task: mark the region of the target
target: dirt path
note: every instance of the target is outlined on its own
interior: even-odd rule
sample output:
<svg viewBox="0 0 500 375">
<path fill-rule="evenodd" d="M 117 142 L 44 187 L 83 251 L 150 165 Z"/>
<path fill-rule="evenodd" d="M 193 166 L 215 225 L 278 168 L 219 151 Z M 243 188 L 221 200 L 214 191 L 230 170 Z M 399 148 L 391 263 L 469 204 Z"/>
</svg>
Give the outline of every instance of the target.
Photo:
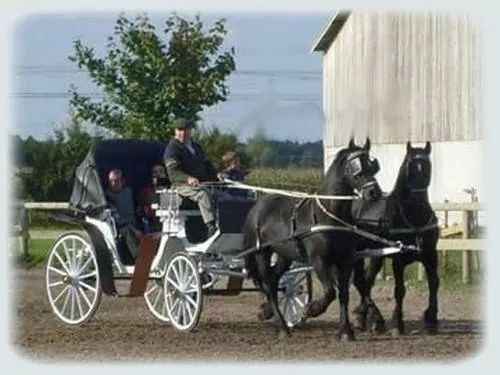
<svg viewBox="0 0 500 375">
<path fill-rule="evenodd" d="M 452 291 L 442 290 L 440 294 L 440 309 L 441 333 L 432 337 L 419 332 L 422 325 L 419 320 L 426 303 L 426 294 L 416 289 L 408 290 L 405 309 L 408 334 L 397 339 L 388 334 L 373 336 L 366 333 L 357 332 L 357 341 L 339 343 L 334 339 L 338 318 L 338 303 L 333 303 L 327 313 L 320 317 L 309 321 L 289 338 L 279 339 L 272 324 L 259 322 L 256 317 L 257 307 L 261 300 L 256 294 L 249 294 L 233 297 L 210 297 L 206 299 L 198 330 L 194 333 L 179 333 L 167 324 L 162 324 L 151 316 L 142 298 L 129 299 L 104 297 L 100 307 L 92 321 L 82 327 L 69 327 L 59 322 L 53 314 L 46 298 L 44 282 L 44 269 L 38 268 L 30 271 L 17 270 L 11 284 L 12 300 L 15 319 L 11 324 L 13 345 L 22 355 L 40 360 L 102 360 L 167 361 L 192 359 L 236 361 L 241 360 L 274 361 L 295 360 L 358 361 L 382 359 L 386 358 L 405 361 L 438 360 L 452 361 L 469 357 L 479 350 L 482 342 L 481 303 L 478 290 Z M 392 307 L 392 292 L 390 283 L 377 287 L 374 294 L 384 316 L 389 318 Z M 359 301 L 353 290 L 351 308 Z"/>
</svg>

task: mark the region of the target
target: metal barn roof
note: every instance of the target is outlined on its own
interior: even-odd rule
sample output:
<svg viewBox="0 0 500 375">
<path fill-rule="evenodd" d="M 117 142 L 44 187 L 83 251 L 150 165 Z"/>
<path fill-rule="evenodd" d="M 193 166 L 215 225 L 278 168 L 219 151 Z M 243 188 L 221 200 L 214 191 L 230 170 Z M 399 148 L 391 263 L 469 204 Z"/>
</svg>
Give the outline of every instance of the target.
<svg viewBox="0 0 500 375">
<path fill-rule="evenodd" d="M 319 37 L 315 41 L 311 50 L 311 53 L 321 51 L 325 52 L 338 35 L 351 13 L 351 11 L 347 10 L 341 10 L 336 13 L 330 20 L 328 24 L 322 31 Z"/>
</svg>

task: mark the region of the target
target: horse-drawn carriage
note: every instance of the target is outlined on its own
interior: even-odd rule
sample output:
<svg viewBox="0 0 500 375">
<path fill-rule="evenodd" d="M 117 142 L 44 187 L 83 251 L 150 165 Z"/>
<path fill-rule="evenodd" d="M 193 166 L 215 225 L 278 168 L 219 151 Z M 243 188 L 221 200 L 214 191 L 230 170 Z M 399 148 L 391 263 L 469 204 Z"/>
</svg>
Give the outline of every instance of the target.
<svg viewBox="0 0 500 375">
<path fill-rule="evenodd" d="M 242 229 L 246 215 L 255 202 L 254 196 L 247 191 L 241 192 L 233 199 L 232 188 L 224 184 L 214 184 L 207 186 L 215 200 L 218 231 L 208 239 L 197 205 L 182 199 L 168 183 L 157 189 L 157 201 L 153 207 L 161 225 L 161 231 L 144 235 L 140 241 L 139 254 L 135 260 L 131 258 L 126 243 L 120 235 L 112 208 L 106 198 L 106 176 L 111 169 L 120 168 L 124 173 L 127 184 L 135 194 L 151 180 L 151 166 L 162 162 L 164 147 L 162 143 L 128 140 L 104 141 L 92 149 L 76 171 L 73 192 L 70 200 L 71 212 L 54 215 L 57 219 L 79 225 L 84 231 L 64 233 L 58 238 L 50 251 L 46 271 L 46 286 L 49 302 L 56 316 L 67 324 L 78 325 L 91 319 L 100 303 L 102 293 L 115 296 L 144 297 L 149 310 L 159 320 L 171 323 L 177 330 L 191 330 L 196 327 L 202 310 L 204 297 L 211 294 L 233 295 L 258 289 L 243 286 L 248 275 L 241 255 L 244 250 Z M 280 278 L 280 308 L 290 328 L 302 321 L 304 308 L 311 298 L 312 285 L 309 267 L 298 262 Z M 129 293 L 120 295 L 116 292 L 115 280 L 131 280 Z"/>
<path fill-rule="evenodd" d="M 217 231 L 209 237 L 197 206 L 182 198 L 168 184 L 157 189 L 158 200 L 154 207 L 161 224 L 161 231 L 142 236 L 136 260 L 131 258 L 105 195 L 105 177 L 112 168 L 124 170 L 128 185 L 135 193 L 151 180 L 151 166 L 162 162 L 164 144 L 152 142 L 115 140 L 103 142 L 90 152 L 77 170 L 71 200 L 72 214 L 59 214 L 59 219 L 80 225 L 85 232 L 65 233 L 56 241 L 49 255 L 46 274 L 46 284 L 49 301 L 55 314 L 66 323 L 75 325 L 89 320 L 98 308 L 102 293 L 117 295 L 114 281 L 120 279 L 131 280 L 129 293 L 123 295 L 133 297 L 144 296 L 149 309 L 156 318 L 171 324 L 178 330 L 191 330 L 196 327 L 202 310 L 204 297 L 211 294 L 236 295 L 244 291 L 263 291 L 268 299 L 268 317 L 275 315 L 285 332 L 308 317 L 321 315 L 339 293 L 341 324 L 337 335 L 355 338 L 348 318 L 349 280 L 354 270 L 354 283 L 361 296 L 361 305 L 355 310 L 364 326 L 368 316 L 381 315 L 370 296 L 371 288 L 381 264 L 378 259 L 365 280 L 361 259 L 378 258 L 389 255 L 394 257 L 396 281 L 396 318 L 399 332 L 404 330 L 401 307 L 404 291 L 402 274 L 405 266 L 415 260 L 423 261 L 428 275 L 430 296 L 429 306 L 424 315 L 425 325 L 432 330 L 437 327 L 437 291 L 438 285 L 436 244 L 438 236 L 437 221 L 428 200 L 427 189 L 430 182 L 430 143 L 424 148 L 412 148 L 410 142 L 394 188 L 390 195 L 383 195 L 374 176 L 379 170 L 378 162 L 370 156 L 370 143 L 368 139 L 363 147 L 357 146 L 352 139 L 347 147 L 338 152 L 325 177 L 324 196 L 285 191 L 256 200 L 252 192 L 263 189 L 233 183 L 207 185 L 216 206 Z M 323 294 L 320 299 L 312 300 L 312 269 L 322 284 Z M 242 282 L 250 277 L 258 288 L 249 288 Z M 242 189 L 234 198 L 231 189 Z"/>
</svg>

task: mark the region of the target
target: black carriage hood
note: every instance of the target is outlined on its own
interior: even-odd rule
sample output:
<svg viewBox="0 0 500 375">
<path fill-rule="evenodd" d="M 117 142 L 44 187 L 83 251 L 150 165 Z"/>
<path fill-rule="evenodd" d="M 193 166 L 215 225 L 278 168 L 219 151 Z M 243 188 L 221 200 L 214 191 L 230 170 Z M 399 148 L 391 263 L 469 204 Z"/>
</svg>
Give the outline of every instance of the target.
<svg viewBox="0 0 500 375">
<path fill-rule="evenodd" d="M 83 210 L 101 207 L 106 205 L 105 191 L 106 187 L 106 177 L 110 170 L 117 168 L 123 171 L 127 186 L 131 187 L 135 194 L 144 187 L 150 184 L 152 166 L 156 164 L 163 164 L 163 155 L 166 144 L 161 142 L 134 140 L 105 140 L 92 147 L 80 165 L 76 168 L 73 189 L 70 199 L 70 206 Z"/>
</svg>

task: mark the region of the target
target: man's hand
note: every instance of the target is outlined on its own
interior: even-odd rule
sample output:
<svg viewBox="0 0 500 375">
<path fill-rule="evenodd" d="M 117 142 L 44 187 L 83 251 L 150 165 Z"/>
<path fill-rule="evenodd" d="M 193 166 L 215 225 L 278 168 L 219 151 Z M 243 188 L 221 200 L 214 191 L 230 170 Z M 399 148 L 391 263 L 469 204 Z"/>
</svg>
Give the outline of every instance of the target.
<svg viewBox="0 0 500 375">
<path fill-rule="evenodd" d="M 192 176 L 188 177 L 187 181 L 188 185 L 195 187 L 199 186 L 200 183 L 198 179 L 194 177 L 190 177 Z"/>
</svg>

